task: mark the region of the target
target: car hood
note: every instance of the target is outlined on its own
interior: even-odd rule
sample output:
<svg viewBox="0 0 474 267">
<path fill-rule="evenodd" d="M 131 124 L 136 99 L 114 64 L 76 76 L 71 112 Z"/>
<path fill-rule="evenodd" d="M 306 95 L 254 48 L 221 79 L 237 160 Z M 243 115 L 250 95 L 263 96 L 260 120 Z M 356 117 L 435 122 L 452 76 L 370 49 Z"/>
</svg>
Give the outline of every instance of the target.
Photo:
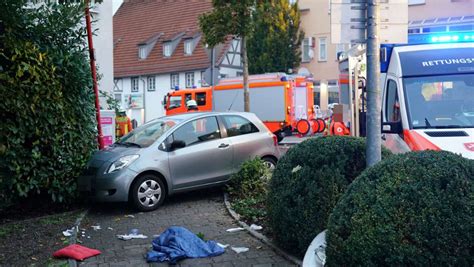
<svg viewBox="0 0 474 267">
<path fill-rule="evenodd" d="M 118 159 L 123 156 L 137 154 L 139 154 L 140 148 L 133 147 L 117 146 L 111 146 L 107 147 L 102 150 L 96 152 L 93 156 L 91 160 L 92 161 L 108 162 L 112 162 Z"/>
</svg>

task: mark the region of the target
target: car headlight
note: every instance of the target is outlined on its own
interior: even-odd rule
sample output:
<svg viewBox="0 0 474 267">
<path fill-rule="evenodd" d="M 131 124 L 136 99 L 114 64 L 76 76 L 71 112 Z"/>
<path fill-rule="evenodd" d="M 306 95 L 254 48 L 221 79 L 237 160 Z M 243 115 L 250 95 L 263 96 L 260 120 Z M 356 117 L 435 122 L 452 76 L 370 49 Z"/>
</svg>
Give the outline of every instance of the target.
<svg viewBox="0 0 474 267">
<path fill-rule="evenodd" d="M 111 164 L 109 168 L 107 169 L 106 173 L 111 173 L 122 169 L 126 167 L 139 158 L 139 155 L 128 155 L 120 158 Z"/>
</svg>

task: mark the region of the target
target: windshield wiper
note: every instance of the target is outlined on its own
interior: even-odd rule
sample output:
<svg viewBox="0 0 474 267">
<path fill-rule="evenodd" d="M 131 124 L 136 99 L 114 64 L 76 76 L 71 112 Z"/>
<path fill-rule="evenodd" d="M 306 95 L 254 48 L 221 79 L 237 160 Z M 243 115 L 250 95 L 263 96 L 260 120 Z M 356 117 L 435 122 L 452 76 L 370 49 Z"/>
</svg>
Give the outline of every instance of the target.
<svg viewBox="0 0 474 267">
<path fill-rule="evenodd" d="M 130 142 L 117 142 L 116 144 L 124 145 L 129 147 L 132 146 L 133 146 L 141 148 L 142 146 L 136 143 Z"/>
<path fill-rule="evenodd" d="M 432 127 L 427 118 L 425 117 L 424 121 L 425 119 L 425 125 L 429 128 L 431 128 Z"/>
</svg>

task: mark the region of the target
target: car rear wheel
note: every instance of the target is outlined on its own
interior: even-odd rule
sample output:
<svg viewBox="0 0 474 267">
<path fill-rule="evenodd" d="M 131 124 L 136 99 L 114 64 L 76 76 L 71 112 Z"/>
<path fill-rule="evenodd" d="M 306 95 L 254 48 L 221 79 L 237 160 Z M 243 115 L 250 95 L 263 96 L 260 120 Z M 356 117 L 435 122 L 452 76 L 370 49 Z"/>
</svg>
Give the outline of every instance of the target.
<svg viewBox="0 0 474 267">
<path fill-rule="evenodd" d="M 276 168 L 276 164 L 277 164 L 276 160 L 270 157 L 264 157 L 262 158 L 264 166 L 271 170 L 274 170 Z"/>
<path fill-rule="evenodd" d="M 138 178 L 133 184 L 130 192 L 131 194 L 131 202 L 135 208 L 141 211 L 151 211 L 157 209 L 164 201 L 166 194 L 165 188 L 163 183 L 160 178 L 155 175 L 151 174 L 147 174 Z"/>
</svg>

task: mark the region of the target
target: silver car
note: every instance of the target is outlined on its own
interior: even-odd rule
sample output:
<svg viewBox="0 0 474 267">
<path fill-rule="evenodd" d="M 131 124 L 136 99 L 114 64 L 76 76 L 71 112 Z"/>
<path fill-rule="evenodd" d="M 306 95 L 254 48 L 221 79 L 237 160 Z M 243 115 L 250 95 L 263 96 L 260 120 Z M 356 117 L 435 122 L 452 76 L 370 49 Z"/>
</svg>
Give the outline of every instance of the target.
<svg viewBox="0 0 474 267">
<path fill-rule="evenodd" d="M 228 181 L 230 175 L 237 172 L 242 162 L 248 159 L 258 157 L 262 158 L 269 168 L 274 168 L 280 155 L 277 139 L 254 114 L 240 112 L 210 113 L 189 113 L 159 118 L 143 125 L 134 130 L 113 145 L 95 153 L 89 162 L 86 171 L 78 180 L 79 191 L 86 193 L 92 200 L 109 202 L 116 201 L 129 201 L 138 209 L 144 211 L 154 210 L 163 203 L 166 197 L 174 193 L 220 185 Z"/>
</svg>

